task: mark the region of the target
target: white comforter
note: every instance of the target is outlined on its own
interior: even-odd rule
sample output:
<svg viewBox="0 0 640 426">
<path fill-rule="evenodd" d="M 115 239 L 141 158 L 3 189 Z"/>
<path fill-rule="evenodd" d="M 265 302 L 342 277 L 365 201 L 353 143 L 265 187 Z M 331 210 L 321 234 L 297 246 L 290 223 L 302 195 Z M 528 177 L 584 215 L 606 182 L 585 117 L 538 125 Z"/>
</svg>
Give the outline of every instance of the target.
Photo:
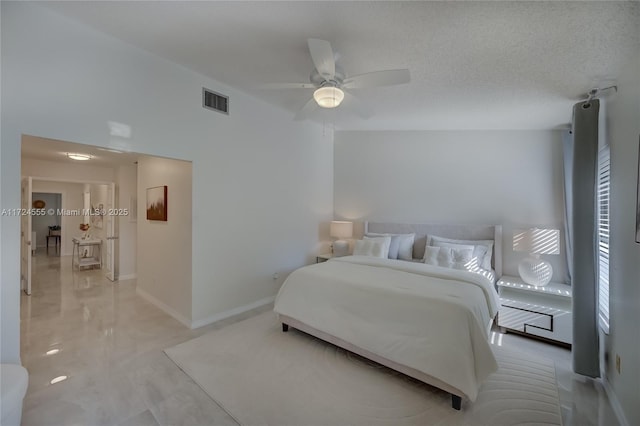
<svg viewBox="0 0 640 426">
<path fill-rule="evenodd" d="M 476 398 L 479 386 L 486 377 L 498 368 L 488 341 L 487 326 L 498 311 L 499 300 L 492 283 L 480 274 L 417 263 L 357 256 L 347 256 L 299 269 L 290 274 L 277 295 L 274 311 L 298 320 L 309 326 L 351 343 L 356 346 L 393 361 L 428 374 L 460 390 L 473 402 Z"/>
</svg>

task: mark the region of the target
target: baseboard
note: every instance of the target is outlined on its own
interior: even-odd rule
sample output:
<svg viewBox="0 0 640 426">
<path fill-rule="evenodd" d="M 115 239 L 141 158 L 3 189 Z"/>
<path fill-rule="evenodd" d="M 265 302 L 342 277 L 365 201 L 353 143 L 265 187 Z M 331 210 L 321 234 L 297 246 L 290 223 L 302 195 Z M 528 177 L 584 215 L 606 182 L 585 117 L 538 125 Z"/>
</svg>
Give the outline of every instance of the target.
<svg viewBox="0 0 640 426">
<path fill-rule="evenodd" d="M 180 314 L 172 308 L 167 305 L 163 302 L 141 289 L 138 286 L 136 289 L 136 293 L 144 299 L 157 307 L 174 318 L 187 327 L 191 328 L 191 321 Z"/>
<path fill-rule="evenodd" d="M 612 408 L 621 426 L 630 426 L 627 420 L 621 405 L 615 393 L 608 380 L 606 375 L 603 375 L 601 382 L 607 395 Z"/>
<path fill-rule="evenodd" d="M 195 321 L 191 324 L 191 329 L 194 329 L 211 324 L 213 323 L 251 310 L 274 302 L 276 296 L 271 296 L 252 303 L 219 313 L 203 319 Z"/>
<path fill-rule="evenodd" d="M 132 273 L 134 274 L 120 275 L 118 277 L 118 281 L 124 280 L 128 280 L 137 279 L 137 273 Z"/>
</svg>

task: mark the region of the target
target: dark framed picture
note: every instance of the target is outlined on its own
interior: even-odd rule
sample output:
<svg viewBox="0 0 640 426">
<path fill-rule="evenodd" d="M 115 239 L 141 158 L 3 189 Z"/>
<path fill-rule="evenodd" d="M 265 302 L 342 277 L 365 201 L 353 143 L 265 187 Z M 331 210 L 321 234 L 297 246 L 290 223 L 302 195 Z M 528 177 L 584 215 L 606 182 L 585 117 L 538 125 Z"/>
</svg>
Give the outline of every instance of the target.
<svg viewBox="0 0 640 426">
<path fill-rule="evenodd" d="M 157 187 L 147 188 L 146 193 L 146 216 L 147 220 L 162 221 L 167 221 L 167 186 L 159 186 Z"/>
<path fill-rule="evenodd" d="M 640 244 L 640 135 L 639 140 L 638 146 L 639 144 L 638 159 L 638 166 L 637 187 L 636 211 L 636 225 L 635 242 Z"/>
</svg>

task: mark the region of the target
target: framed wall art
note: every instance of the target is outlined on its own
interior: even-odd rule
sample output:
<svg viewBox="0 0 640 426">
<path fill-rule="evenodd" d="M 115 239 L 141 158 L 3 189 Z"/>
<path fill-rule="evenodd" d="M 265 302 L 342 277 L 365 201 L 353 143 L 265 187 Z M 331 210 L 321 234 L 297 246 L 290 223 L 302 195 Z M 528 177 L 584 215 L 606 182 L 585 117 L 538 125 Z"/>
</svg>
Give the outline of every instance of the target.
<svg viewBox="0 0 640 426">
<path fill-rule="evenodd" d="M 149 188 L 146 189 L 146 216 L 147 220 L 160 221 L 167 221 L 167 185 Z"/>
</svg>

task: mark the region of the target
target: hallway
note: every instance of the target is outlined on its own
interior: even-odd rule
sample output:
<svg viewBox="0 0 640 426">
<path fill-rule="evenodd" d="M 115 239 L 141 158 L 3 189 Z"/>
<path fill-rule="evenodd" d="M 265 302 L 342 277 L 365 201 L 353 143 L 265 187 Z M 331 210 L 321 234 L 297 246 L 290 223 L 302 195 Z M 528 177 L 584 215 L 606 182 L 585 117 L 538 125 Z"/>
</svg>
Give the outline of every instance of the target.
<svg viewBox="0 0 640 426">
<path fill-rule="evenodd" d="M 21 352 L 23 365 L 29 372 L 29 386 L 23 408 L 22 425 L 83 425 L 232 424 L 237 424 L 163 353 L 163 349 L 254 314 L 254 312 L 193 331 L 136 295 L 134 280 L 113 283 L 105 278 L 103 269 L 73 271 L 70 256 L 57 257 L 49 249 L 49 257 L 42 248 L 34 258 L 32 296 L 21 295 Z"/>
</svg>

